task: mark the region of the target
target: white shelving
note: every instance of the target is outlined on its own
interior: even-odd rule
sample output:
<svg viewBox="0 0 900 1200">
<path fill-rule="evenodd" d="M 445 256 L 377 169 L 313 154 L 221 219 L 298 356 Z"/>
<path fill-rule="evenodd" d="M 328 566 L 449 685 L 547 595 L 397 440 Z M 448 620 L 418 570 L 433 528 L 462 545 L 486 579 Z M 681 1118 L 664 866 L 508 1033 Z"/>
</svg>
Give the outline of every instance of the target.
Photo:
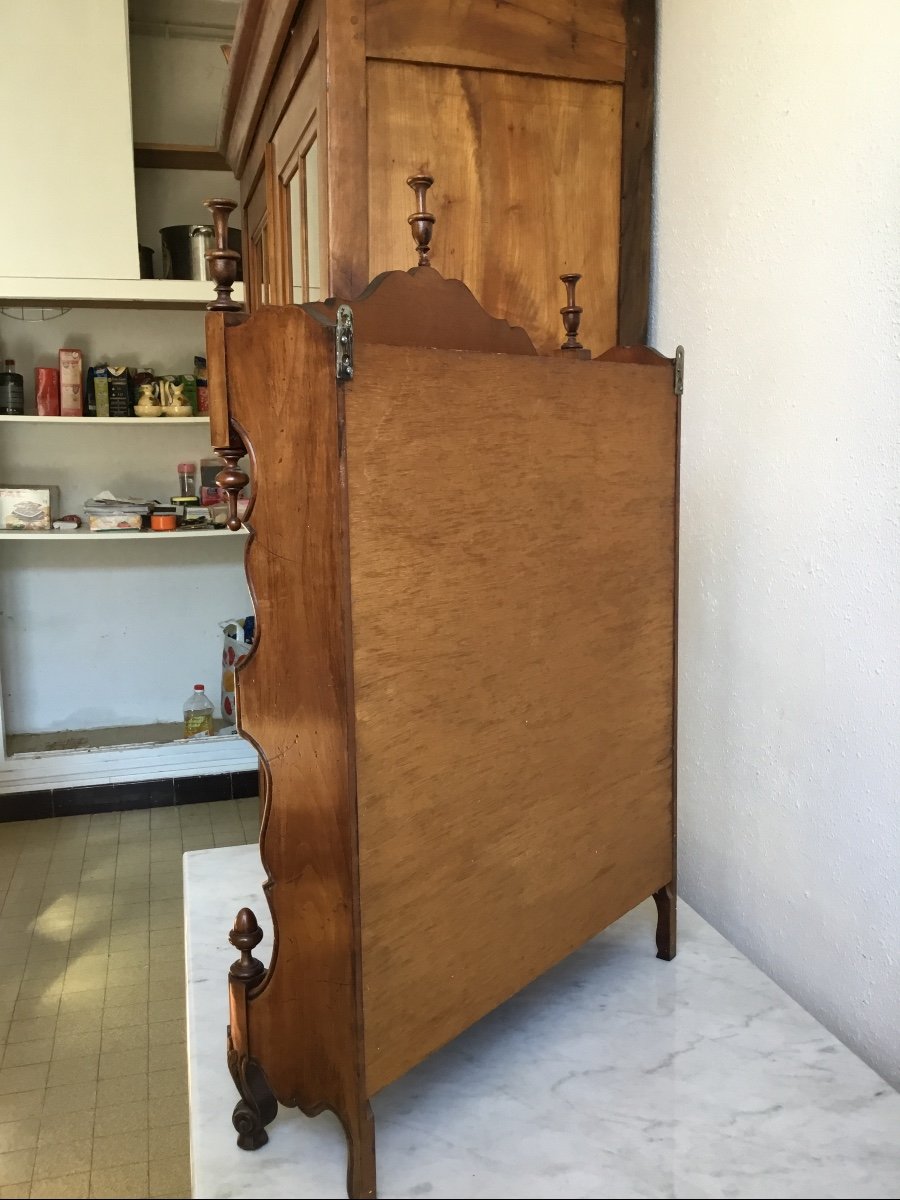
<svg viewBox="0 0 900 1200">
<path fill-rule="evenodd" d="M 126 429 L 138 426 L 157 428 L 164 427 L 195 427 L 209 423 L 209 416 L 185 417 L 127 418 L 105 417 L 73 417 L 39 416 L 32 414 L 24 415 L 0 415 L 0 422 L 9 422 L 15 424 L 23 424 L 30 423 L 42 425 L 63 424 L 73 426 L 87 426 L 112 425 Z"/>
<path fill-rule="evenodd" d="M 51 278 L 26 277 L 0 277 L 0 307 L 14 307 L 18 304 L 30 305 L 43 302 L 53 306 L 76 304 L 131 305 L 153 307 L 171 307 L 175 306 L 202 307 L 216 298 L 214 285 L 209 281 L 152 279 Z M 233 288 L 233 299 L 242 304 L 244 297 L 243 283 L 236 283 Z"/>
<path fill-rule="evenodd" d="M 95 544 L 128 540 L 155 541 L 161 539 L 180 542 L 186 539 L 218 537 L 224 539 L 232 531 L 217 529 L 158 531 L 116 530 L 98 532 L 83 528 L 75 531 L 43 530 L 20 530 L 0 529 L 0 540 L 13 540 L 21 543 L 54 541 L 83 543 L 89 540 Z M 247 531 L 242 527 L 237 536 L 246 535 Z"/>
</svg>

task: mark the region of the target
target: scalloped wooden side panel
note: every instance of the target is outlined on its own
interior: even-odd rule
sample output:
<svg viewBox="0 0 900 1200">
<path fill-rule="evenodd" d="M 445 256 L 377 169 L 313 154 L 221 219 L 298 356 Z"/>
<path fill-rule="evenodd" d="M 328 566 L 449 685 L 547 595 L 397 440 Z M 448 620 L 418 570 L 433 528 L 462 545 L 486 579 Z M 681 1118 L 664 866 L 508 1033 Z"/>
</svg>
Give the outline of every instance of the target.
<svg viewBox="0 0 900 1200">
<path fill-rule="evenodd" d="M 340 399 L 334 377 L 334 337 L 299 308 L 264 308 L 240 327 L 225 330 L 230 420 L 252 455 L 255 485 L 246 567 L 257 619 L 256 645 L 238 670 L 239 727 L 260 752 L 266 802 L 260 845 L 275 942 L 269 970 L 248 1004 L 249 1054 L 258 1061 L 279 1101 L 313 1115 L 327 1107 L 338 1114 L 353 1139 L 367 1123 L 360 1020 L 354 773 L 348 723 L 348 663 L 345 628 L 347 589 L 343 539 L 344 509 L 339 446 Z"/>
</svg>

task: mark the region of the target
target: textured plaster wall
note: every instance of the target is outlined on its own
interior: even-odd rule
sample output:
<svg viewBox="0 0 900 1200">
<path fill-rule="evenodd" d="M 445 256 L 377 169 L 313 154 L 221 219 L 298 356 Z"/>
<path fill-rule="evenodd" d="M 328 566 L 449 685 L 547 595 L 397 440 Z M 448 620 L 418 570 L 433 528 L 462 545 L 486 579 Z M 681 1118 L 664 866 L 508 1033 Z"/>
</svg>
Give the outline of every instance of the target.
<svg viewBox="0 0 900 1200">
<path fill-rule="evenodd" d="M 900 1085 L 900 712 L 900 69 L 900 3 L 888 0 L 660 0 L 652 342 L 670 355 L 678 341 L 687 347 L 683 424 L 679 776 L 681 893 L 709 920 L 889 1080 Z"/>
</svg>

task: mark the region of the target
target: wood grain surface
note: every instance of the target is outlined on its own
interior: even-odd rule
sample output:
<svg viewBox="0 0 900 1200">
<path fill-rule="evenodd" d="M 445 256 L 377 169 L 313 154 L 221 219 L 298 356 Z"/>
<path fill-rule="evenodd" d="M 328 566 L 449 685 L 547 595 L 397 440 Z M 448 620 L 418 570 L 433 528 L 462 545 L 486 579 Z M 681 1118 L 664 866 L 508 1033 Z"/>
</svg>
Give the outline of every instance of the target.
<svg viewBox="0 0 900 1200">
<path fill-rule="evenodd" d="M 580 272 L 581 341 L 598 353 L 615 343 L 617 315 L 621 116 L 621 86 L 396 62 L 368 62 L 369 273 L 373 275 L 417 262 L 406 218 L 414 210 L 406 176 L 423 172 L 436 178 L 427 200 L 436 217 L 431 258 L 436 269 L 467 284 L 488 311 L 524 328 L 541 353 L 557 348 L 564 335 L 559 311 L 565 298 L 558 276 L 564 272 Z"/>
<path fill-rule="evenodd" d="M 625 37 L 622 0 L 544 0 L 539 4 L 510 0 L 500 4 L 493 0 L 428 0 L 366 0 L 368 57 L 446 64 L 594 81 L 622 81 L 624 73 Z"/>
<path fill-rule="evenodd" d="M 620 344 L 645 344 L 648 335 L 653 168 L 655 44 L 656 40 L 656 0 L 625 0 L 627 51 L 622 107 L 621 211 L 620 234 L 619 316 L 616 341 Z"/>
<path fill-rule="evenodd" d="M 258 624 L 254 648 L 237 669 L 239 730 L 258 747 L 268 800 L 259 841 L 277 940 L 268 974 L 248 1002 L 249 1054 L 260 1063 L 278 1100 L 313 1115 L 327 1106 L 339 1114 L 351 1137 L 351 1162 L 372 1139 L 363 1079 L 356 883 L 356 837 L 351 731 L 348 724 L 349 647 L 346 641 L 347 603 L 339 445 L 339 399 L 334 378 L 334 334 L 309 319 L 300 308 L 263 308 L 242 326 L 225 332 L 230 419 L 252 453 L 256 489 L 248 520 L 252 534 L 245 559 Z M 360 1168 L 367 1183 L 350 1194 L 373 1194 L 374 1146 Z"/>
<path fill-rule="evenodd" d="M 389 272 L 377 277 L 361 295 L 351 300 L 355 338 L 361 342 L 410 347 L 416 346 L 449 349 L 472 349 L 480 352 L 535 355 L 536 351 L 525 331 L 487 313 L 465 285 L 454 279 L 445 279 L 432 266 Z M 316 319 L 334 325 L 339 298 L 303 306 Z"/>
<path fill-rule="evenodd" d="M 355 379 L 345 390 L 356 719 L 360 891 L 367 1082 L 373 1094 L 672 878 L 672 762 L 676 421 L 671 372 L 634 365 L 400 349 L 360 344 Z"/>
</svg>

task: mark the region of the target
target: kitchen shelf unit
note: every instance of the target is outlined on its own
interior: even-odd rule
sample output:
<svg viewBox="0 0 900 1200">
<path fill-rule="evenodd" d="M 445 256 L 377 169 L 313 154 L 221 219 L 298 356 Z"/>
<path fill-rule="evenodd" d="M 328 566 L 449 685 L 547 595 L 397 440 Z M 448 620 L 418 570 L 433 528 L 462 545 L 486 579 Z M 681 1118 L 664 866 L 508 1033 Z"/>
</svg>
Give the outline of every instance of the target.
<svg viewBox="0 0 900 1200">
<path fill-rule="evenodd" d="M 116 427 L 134 425 L 157 428 L 162 427 L 195 427 L 209 424 L 209 416 L 167 418 L 161 416 L 156 418 L 82 417 L 40 416 L 33 414 L 23 415 L 0 415 L 0 421 L 15 424 L 28 424 L 49 425 L 61 424 L 77 426 L 85 426 L 112 425 Z"/>
<path fill-rule="evenodd" d="M 164 539 L 174 542 L 180 542 L 189 539 L 217 537 L 224 540 L 232 531 L 216 529 L 161 531 L 147 530 L 119 530 L 96 532 L 83 528 L 73 531 L 45 530 L 22 530 L 0 529 L 0 540 L 9 540 L 21 543 L 54 541 L 84 543 L 89 540 L 93 543 L 133 540 L 148 542 Z M 237 536 L 246 536 L 246 530 L 242 527 Z"/>
<path fill-rule="evenodd" d="M 0 308 L 43 303 L 57 305 L 133 306 L 167 308 L 202 308 L 214 298 L 213 285 L 207 280 L 132 279 L 0 277 Z M 234 289 L 235 296 L 241 303 L 243 299 L 243 284 L 237 283 Z"/>
</svg>

